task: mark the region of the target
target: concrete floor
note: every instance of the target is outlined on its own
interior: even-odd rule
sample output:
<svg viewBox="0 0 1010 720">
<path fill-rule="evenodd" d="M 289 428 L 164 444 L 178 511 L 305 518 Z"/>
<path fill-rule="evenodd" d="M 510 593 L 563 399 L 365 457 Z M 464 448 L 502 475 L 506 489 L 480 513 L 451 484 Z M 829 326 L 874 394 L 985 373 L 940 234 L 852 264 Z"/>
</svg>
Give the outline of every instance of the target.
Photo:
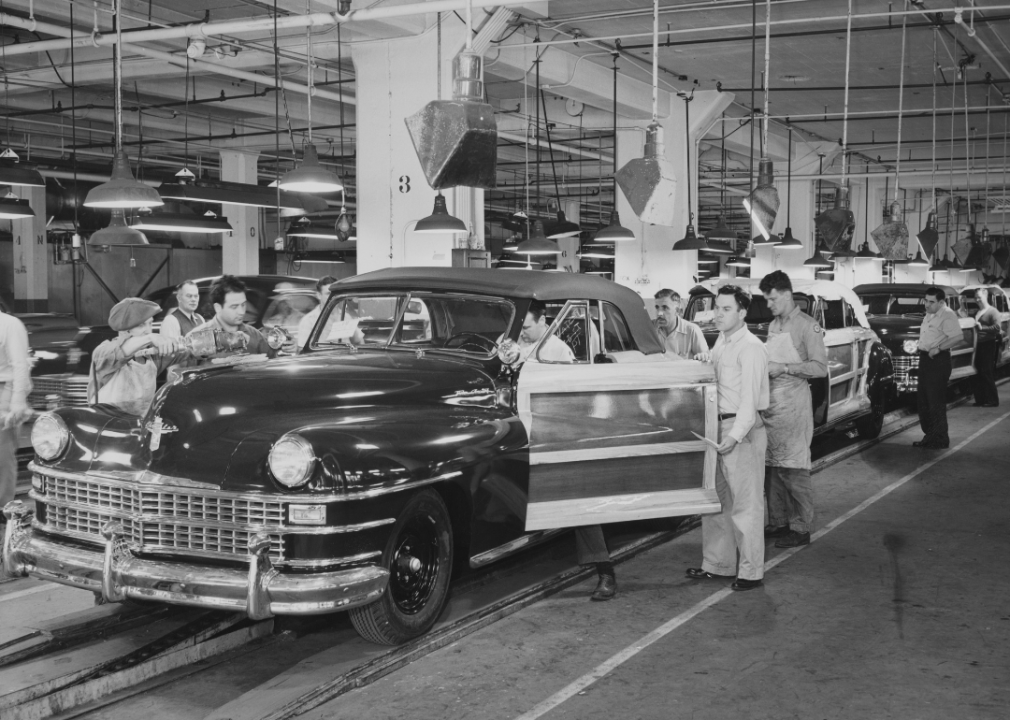
<svg viewBox="0 0 1010 720">
<path fill-rule="evenodd" d="M 683 570 L 700 563 L 700 531 L 696 531 L 619 566 L 620 596 L 610 603 L 587 603 L 588 582 L 522 611 L 370 685 L 309 712 L 304 719 L 455 718 L 683 718 L 722 720 L 726 718 L 839 718 L 919 720 L 1010 717 L 1010 586 L 1005 572 L 1010 563 L 1010 386 L 1003 386 L 1001 408 L 959 407 L 951 412 L 951 451 L 923 451 L 910 446 L 922 433 L 912 428 L 815 476 L 820 529 L 857 508 L 856 513 L 768 571 L 765 588 L 745 593 L 726 592 L 724 583 L 687 581 Z M 699 603 L 708 606 L 672 629 L 670 620 L 699 610 Z M 867 504 L 879 492 L 904 479 L 898 488 Z M 582 677 L 578 690 L 556 695 Z M 770 548 L 769 562 L 781 552 Z"/>
</svg>

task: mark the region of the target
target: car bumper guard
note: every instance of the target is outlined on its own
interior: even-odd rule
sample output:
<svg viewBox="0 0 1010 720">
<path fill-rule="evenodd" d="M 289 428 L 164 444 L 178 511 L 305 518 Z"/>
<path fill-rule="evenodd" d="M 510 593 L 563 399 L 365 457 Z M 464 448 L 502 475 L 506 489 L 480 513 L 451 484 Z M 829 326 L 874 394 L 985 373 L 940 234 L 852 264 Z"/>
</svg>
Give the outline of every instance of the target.
<svg viewBox="0 0 1010 720">
<path fill-rule="evenodd" d="M 263 619 L 276 615 L 313 615 L 345 610 L 373 602 L 381 596 L 388 582 L 388 570 L 375 566 L 308 574 L 285 574 L 274 568 L 268 556 L 270 541 L 268 534 L 258 533 L 250 536 L 248 569 L 216 567 L 182 562 L 154 560 L 135 556 L 121 537 L 122 527 L 114 520 L 103 527 L 104 552 L 63 543 L 36 532 L 31 523 L 34 513 L 18 501 L 12 501 L 4 508 L 7 524 L 3 542 L 3 573 L 10 577 L 32 576 L 100 593 L 107 602 L 120 602 L 128 598 L 247 613 L 252 619 Z"/>
</svg>

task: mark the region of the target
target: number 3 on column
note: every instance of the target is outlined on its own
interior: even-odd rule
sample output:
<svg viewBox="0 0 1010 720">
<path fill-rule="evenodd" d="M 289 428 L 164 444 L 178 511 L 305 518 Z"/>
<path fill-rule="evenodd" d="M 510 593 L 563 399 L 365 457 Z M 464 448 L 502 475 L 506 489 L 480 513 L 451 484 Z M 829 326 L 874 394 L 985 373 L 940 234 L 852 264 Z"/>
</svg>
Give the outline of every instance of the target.
<svg viewBox="0 0 1010 720">
<path fill-rule="evenodd" d="M 409 193 L 411 189 L 411 181 L 410 177 L 406 175 L 399 176 L 399 193 L 404 194 Z"/>
</svg>

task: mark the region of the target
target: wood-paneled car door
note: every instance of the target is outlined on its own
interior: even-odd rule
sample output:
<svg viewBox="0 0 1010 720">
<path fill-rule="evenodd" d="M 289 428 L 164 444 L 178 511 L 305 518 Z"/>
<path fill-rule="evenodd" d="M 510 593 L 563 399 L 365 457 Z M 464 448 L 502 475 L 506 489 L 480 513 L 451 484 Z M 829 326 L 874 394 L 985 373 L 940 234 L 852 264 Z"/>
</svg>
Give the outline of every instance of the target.
<svg viewBox="0 0 1010 720">
<path fill-rule="evenodd" d="M 866 386 L 868 363 L 868 351 L 873 338 L 873 332 L 859 325 L 850 306 L 844 299 L 832 300 L 819 299 L 818 304 L 819 321 L 824 329 L 824 337 L 828 358 L 829 398 L 827 423 L 832 423 L 847 416 L 864 412 L 871 406 Z"/>
<path fill-rule="evenodd" d="M 693 434 L 717 441 L 717 397 L 712 366 L 693 361 L 672 361 L 660 354 L 645 356 L 638 363 L 593 362 L 590 302 L 568 301 L 519 373 L 516 404 L 529 438 L 529 486 L 526 531 L 661 517 L 717 512 L 721 508 L 715 489 L 716 453 L 712 446 Z M 564 340 L 575 353 L 575 362 L 552 362 L 547 359 L 552 336 Z"/>
<path fill-rule="evenodd" d="M 951 382 L 976 374 L 974 356 L 977 343 L 977 324 L 973 317 L 961 317 L 961 312 L 963 299 L 958 295 L 949 295 L 947 301 L 948 305 L 958 316 L 963 338 L 962 342 L 951 349 L 951 362 L 952 370 L 950 380 Z"/>
</svg>

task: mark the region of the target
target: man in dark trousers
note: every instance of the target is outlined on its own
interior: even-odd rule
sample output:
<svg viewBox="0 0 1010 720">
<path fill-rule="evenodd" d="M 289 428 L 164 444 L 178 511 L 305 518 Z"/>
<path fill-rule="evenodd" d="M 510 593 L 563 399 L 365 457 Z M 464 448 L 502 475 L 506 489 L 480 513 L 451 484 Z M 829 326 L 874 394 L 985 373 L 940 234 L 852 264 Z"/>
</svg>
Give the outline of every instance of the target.
<svg viewBox="0 0 1010 720">
<path fill-rule="evenodd" d="M 979 287 L 975 291 L 975 297 L 979 305 L 979 310 L 975 318 L 978 328 L 978 332 L 975 356 L 975 366 L 977 374 L 973 380 L 974 405 L 981 407 L 998 407 L 999 397 L 995 381 L 995 372 L 997 359 L 1002 348 L 999 312 L 988 302 L 988 289 Z"/>
<path fill-rule="evenodd" d="M 920 425 L 924 433 L 922 440 L 912 442 L 914 446 L 929 449 L 944 449 L 949 447 L 949 440 L 946 410 L 946 391 L 951 372 L 951 360 L 950 349 L 962 343 L 963 337 L 956 313 L 945 305 L 945 291 L 937 287 L 931 287 L 926 290 L 924 301 L 926 314 L 921 325 L 918 344 L 919 360 L 919 373 L 917 399 Z"/>
</svg>

